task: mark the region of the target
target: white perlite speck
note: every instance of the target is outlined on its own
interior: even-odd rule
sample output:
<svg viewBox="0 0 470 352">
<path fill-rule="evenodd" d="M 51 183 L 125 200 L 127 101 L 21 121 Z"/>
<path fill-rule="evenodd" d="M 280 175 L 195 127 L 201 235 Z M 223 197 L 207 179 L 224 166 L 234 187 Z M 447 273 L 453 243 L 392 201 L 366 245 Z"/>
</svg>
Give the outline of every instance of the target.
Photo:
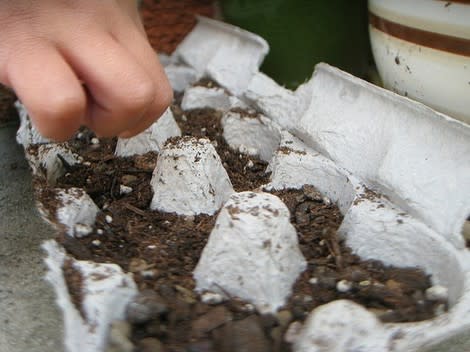
<svg viewBox="0 0 470 352">
<path fill-rule="evenodd" d="M 336 288 L 338 292 L 345 293 L 351 290 L 353 286 L 352 282 L 351 282 L 347 280 L 341 280 L 337 282 L 336 287 Z"/>
<path fill-rule="evenodd" d="M 425 293 L 427 299 L 436 301 L 440 301 L 444 302 L 448 300 L 449 296 L 448 290 L 446 287 L 439 285 L 435 285 L 428 288 Z"/>
<path fill-rule="evenodd" d="M 168 138 L 181 135 L 181 131 L 178 126 L 175 120 L 172 112 L 169 107 L 160 118 L 147 129 L 136 136 L 127 139 L 123 138 L 119 138 L 116 147 L 115 154 L 122 157 L 136 155 L 141 155 L 151 151 L 157 152 L 161 149 Z"/>
<path fill-rule="evenodd" d="M 283 202 L 277 197 L 269 193 L 241 192 L 232 195 L 219 213 L 215 226 L 194 272 L 197 291 L 210 291 L 242 298 L 254 304 L 260 313 L 276 312 L 285 302 L 291 291 L 292 286 L 298 276 L 306 267 L 306 262 L 299 249 L 296 232 L 289 220 L 289 211 Z"/>
<path fill-rule="evenodd" d="M 122 195 L 126 195 L 132 193 L 133 189 L 134 188 L 124 185 L 121 184 L 119 187 L 120 193 Z"/>
<path fill-rule="evenodd" d="M 226 297 L 220 294 L 211 292 L 206 292 L 201 295 L 201 301 L 206 304 L 216 305 L 221 303 L 227 299 Z"/>
<path fill-rule="evenodd" d="M 158 158 L 151 182 L 154 194 L 151 204 L 151 209 L 156 209 L 167 212 L 175 212 L 180 215 L 213 214 L 217 211 L 233 192 L 233 188 L 226 171 L 223 167 L 220 158 L 213 146 L 208 139 L 200 139 L 189 137 L 184 137 L 175 142 L 168 143 L 162 150 Z"/>
</svg>

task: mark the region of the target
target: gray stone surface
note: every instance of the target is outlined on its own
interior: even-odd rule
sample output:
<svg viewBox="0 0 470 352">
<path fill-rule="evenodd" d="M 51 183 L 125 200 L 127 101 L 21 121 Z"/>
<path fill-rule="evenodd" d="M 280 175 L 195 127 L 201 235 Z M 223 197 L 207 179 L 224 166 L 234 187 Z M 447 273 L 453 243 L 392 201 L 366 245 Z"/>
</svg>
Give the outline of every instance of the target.
<svg viewBox="0 0 470 352">
<path fill-rule="evenodd" d="M 437 345 L 429 349 L 425 351 L 427 352 L 470 352 L 470 331 L 462 333 L 447 341 Z"/>
<path fill-rule="evenodd" d="M 52 288 L 44 279 L 45 269 L 43 261 L 44 255 L 40 247 L 43 241 L 53 236 L 53 232 L 40 218 L 35 209 L 33 198 L 30 173 L 21 148 L 17 145 L 14 137 L 17 127 L 13 122 L 6 125 L 0 125 L 0 352 L 40 352 L 63 351 L 62 338 L 62 317 L 55 303 Z"/>
</svg>

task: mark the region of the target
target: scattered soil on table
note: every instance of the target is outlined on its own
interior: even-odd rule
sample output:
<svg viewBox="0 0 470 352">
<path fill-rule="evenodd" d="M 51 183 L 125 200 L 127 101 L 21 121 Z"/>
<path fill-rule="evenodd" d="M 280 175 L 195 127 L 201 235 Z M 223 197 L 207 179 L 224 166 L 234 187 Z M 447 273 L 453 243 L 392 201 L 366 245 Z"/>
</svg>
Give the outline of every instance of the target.
<svg viewBox="0 0 470 352">
<path fill-rule="evenodd" d="M 97 144 L 90 143 L 94 135 L 84 130 L 70 144 L 73 150 L 83 156 L 85 162 L 68 168 L 68 173 L 57 181 L 57 187 L 83 187 L 102 210 L 97 219 L 93 233 L 83 238 L 72 238 L 64 234 L 59 235 L 58 240 L 74 258 L 116 263 L 126 271 L 132 272 L 141 293 L 136 299 L 147 307 L 147 313 L 128 311 L 128 320 L 132 325 L 132 340 L 138 351 L 146 352 L 160 349 L 167 352 L 192 351 L 291 351 L 291 346 L 282 338 L 292 322 L 303 322 L 309 312 L 317 306 L 338 299 L 350 299 L 372 309 L 382 321 L 391 322 L 415 321 L 432 318 L 437 307 L 446 308 L 446 302 L 427 301 L 424 291 L 432 285 L 429 279 L 421 270 L 386 267 L 377 261 L 360 261 L 336 234 L 343 217 L 337 207 L 310 186 L 297 190 L 271 191 L 285 202 L 291 213 L 291 221 L 297 231 L 301 250 L 308 263 L 308 268 L 297 280 L 291 297 L 285 307 L 276 315 L 258 315 L 252 305 L 234 298 L 215 304 L 202 303 L 199 296 L 193 292 L 195 285 L 192 274 L 215 222 L 216 215 L 181 216 L 149 210 L 152 193 L 150 181 L 158 157 L 157 153 L 148 153 L 142 156 L 121 158 L 114 156 L 115 139 L 103 139 Z M 223 139 L 219 112 L 208 108 L 184 112 L 176 105 L 171 108 L 184 136 L 189 135 L 209 138 L 215 146 L 237 191 L 258 189 L 270 179 L 265 171 L 268 164 L 255 157 L 243 155 L 231 149 Z M 80 305 L 81 297 L 77 288 L 81 278 L 73 279 L 75 274 L 68 266 L 67 273 L 73 277 L 67 280 L 75 304 Z M 129 194 L 120 194 L 120 184 L 130 187 L 134 190 Z M 43 204 L 48 204 L 48 192 L 41 192 Z"/>
</svg>

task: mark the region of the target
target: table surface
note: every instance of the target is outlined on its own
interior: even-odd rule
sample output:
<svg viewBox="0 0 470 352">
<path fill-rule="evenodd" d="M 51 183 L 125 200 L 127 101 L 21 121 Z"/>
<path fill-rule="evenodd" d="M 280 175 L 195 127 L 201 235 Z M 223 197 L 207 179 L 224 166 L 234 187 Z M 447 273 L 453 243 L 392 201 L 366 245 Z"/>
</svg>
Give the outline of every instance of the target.
<svg viewBox="0 0 470 352">
<path fill-rule="evenodd" d="M 30 171 L 24 157 L 22 149 L 16 144 L 15 135 L 17 127 L 15 122 L 9 122 L 0 126 L 0 352 L 40 352 L 63 351 L 62 336 L 62 316 L 55 303 L 55 298 L 51 286 L 44 280 L 45 268 L 43 261 L 44 253 L 39 246 L 43 241 L 54 236 L 54 231 L 42 221 L 37 212 L 35 207 L 31 185 Z"/>
</svg>

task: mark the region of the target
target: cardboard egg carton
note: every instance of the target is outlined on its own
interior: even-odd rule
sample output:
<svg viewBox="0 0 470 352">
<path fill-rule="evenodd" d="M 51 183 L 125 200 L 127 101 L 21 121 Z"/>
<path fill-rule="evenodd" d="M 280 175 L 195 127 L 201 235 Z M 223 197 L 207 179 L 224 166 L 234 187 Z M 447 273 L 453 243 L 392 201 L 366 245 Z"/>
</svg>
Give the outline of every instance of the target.
<svg viewBox="0 0 470 352">
<path fill-rule="evenodd" d="M 470 252 L 465 246 L 462 230 L 470 209 L 470 127 L 414 101 L 377 87 L 326 64 L 318 64 L 311 79 L 294 91 L 287 90 L 259 71 L 259 67 L 269 48 L 262 38 L 230 25 L 201 17 L 197 25 L 171 57 L 165 60 L 167 73 L 176 91 L 184 92 L 183 109 L 210 107 L 221 111 L 225 139 L 235 149 L 268 161 L 272 177 L 265 189 L 299 188 L 306 184 L 313 185 L 329 200 L 337 204 L 344 216 L 339 232 L 351 249 L 363 259 L 377 259 L 388 265 L 402 267 L 417 266 L 430 275 L 434 286 L 443 288 L 450 304 L 448 311 L 430 320 L 412 323 L 382 323 L 364 307 L 348 301 L 335 301 L 315 309 L 298 332 L 289 337 L 296 351 L 323 351 L 326 343 L 328 351 L 363 350 L 380 352 L 397 351 L 420 351 L 470 329 Z M 295 236 L 285 216 L 285 208 L 278 198 L 261 191 L 234 194 L 228 177 L 208 140 L 194 140 L 164 145 L 165 139 L 182 134 L 168 111 L 164 116 L 146 131 L 132 139 L 118 141 L 117 156 L 141 154 L 151 150 L 159 153 L 159 169 L 155 171 L 153 208 L 185 214 L 213 214 L 220 210 L 217 223 L 195 271 L 196 290 L 234 295 L 254 304 L 260 312 L 274 312 L 285 303 L 296 277 L 306 267 Z M 65 343 L 69 351 L 105 351 L 111 322 L 125 318 L 125 308 L 137 291 L 131 277 L 116 266 L 72 259 L 55 241 L 44 244 L 48 254 L 49 280 L 53 285 L 65 318 Z M 34 173 L 44 173 L 51 184 L 64 173 L 57 155 L 72 163 L 81 163 L 80 157 L 69 151 L 66 144 L 51 143 L 40 136 L 31 124 L 24 109 L 19 105 L 22 121 L 17 140 L 24 146 Z M 59 205 L 54 215 L 40 206 L 46 218 L 71 236 L 83 236 L 94 222 L 98 209 L 84 191 L 55 189 Z M 83 275 L 83 311 L 79 313 L 71 301 L 64 279 L 63 263 L 67 260 Z M 225 270 L 226 276 L 218 270 L 248 263 L 262 280 L 262 291 L 252 285 L 260 284 L 247 273 Z M 270 257 L 269 249 L 257 244 L 260 238 L 282 244 L 280 252 Z M 204 76 L 215 81 L 220 87 L 193 87 L 192 83 Z M 236 206 L 245 220 L 230 230 L 231 212 Z M 257 113 L 257 118 L 245 117 L 232 108 L 248 109 Z M 279 265 L 289 268 L 288 278 L 279 284 Z M 188 164 L 195 151 L 204 155 L 199 164 Z M 187 180 L 196 178 L 199 185 L 193 189 Z M 28 153 L 30 145 L 40 145 L 34 154 Z M 157 184 L 162 177 L 170 188 L 166 189 Z M 263 229 L 258 217 L 265 217 L 267 229 Z M 245 285 L 233 281 L 245 274 Z M 238 255 L 251 249 L 251 259 Z M 266 210 L 253 217 L 253 208 Z M 184 168 L 182 173 L 167 172 L 175 168 Z M 236 231 L 232 236 L 219 236 L 229 231 Z M 105 277 L 104 281 L 94 280 L 98 275 Z"/>
</svg>

